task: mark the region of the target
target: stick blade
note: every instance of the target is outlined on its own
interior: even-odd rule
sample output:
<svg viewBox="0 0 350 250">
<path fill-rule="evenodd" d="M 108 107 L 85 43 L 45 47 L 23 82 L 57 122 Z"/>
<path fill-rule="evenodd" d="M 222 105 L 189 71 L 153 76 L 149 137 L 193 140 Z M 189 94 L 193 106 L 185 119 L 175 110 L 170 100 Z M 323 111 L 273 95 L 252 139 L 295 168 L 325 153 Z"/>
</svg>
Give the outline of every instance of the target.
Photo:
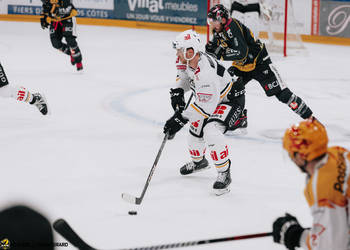
<svg viewBox="0 0 350 250">
<path fill-rule="evenodd" d="M 90 246 L 80 238 L 77 234 L 64 219 L 59 219 L 55 221 L 53 225 L 53 228 L 69 242 L 77 248 L 79 249 L 90 250 L 96 250 L 96 249 Z"/>
<path fill-rule="evenodd" d="M 132 204 L 136 204 L 139 205 L 140 203 L 138 198 L 132 195 L 126 193 L 122 193 L 122 196 L 123 200 Z"/>
</svg>

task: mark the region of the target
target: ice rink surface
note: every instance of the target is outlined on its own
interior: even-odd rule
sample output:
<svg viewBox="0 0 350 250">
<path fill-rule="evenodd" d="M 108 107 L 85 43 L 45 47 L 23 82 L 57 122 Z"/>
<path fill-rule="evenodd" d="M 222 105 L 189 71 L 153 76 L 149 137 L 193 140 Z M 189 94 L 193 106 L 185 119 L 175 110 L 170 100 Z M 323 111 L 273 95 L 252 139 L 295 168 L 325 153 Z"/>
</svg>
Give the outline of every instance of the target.
<svg viewBox="0 0 350 250">
<path fill-rule="evenodd" d="M 303 194 L 305 176 L 291 163 L 283 152 L 280 138 L 287 127 L 299 121 L 299 117 L 273 97 L 267 98 L 258 83 L 253 81 L 247 85 L 248 135 L 227 138 L 232 161 L 232 176 L 231 193 L 218 197 L 213 194 L 212 185 L 216 178 L 216 172 L 214 168 L 192 176 L 182 177 L 178 170 L 189 158 L 186 141 L 187 129 L 180 131 L 175 138 L 166 145 L 144 200 L 140 206 L 128 204 L 121 199 L 121 193 L 126 192 L 139 196 L 162 140 L 162 125 L 172 114 L 168 92 L 176 78 L 175 53 L 170 43 L 178 33 L 163 31 L 141 30 L 114 27 L 78 26 L 78 41 L 83 55 L 84 73 L 77 73 L 74 67 L 70 65 L 69 57 L 58 52 L 51 47 L 48 30 L 42 30 L 39 23 L 0 22 L 0 60 L 11 83 L 45 94 L 51 110 L 50 117 L 44 117 L 32 106 L 17 102 L 11 99 L 0 99 L 0 150 L 1 168 L 0 209 L 14 203 L 23 203 L 31 205 L 47 215 L 51 221 L 61 217 L 65 218 L 87 242 L 101 249 L 115 249 L 255 233 L 272 231 L 273 220 L 287 211 L 297 217 L 304 227 L 311 226 L 311 216 Z M 287 85 L 313 109 L 315 116 L 325 124 L 329 133 L 330 145 L 338 145 L 350 148 L 350 82 L 349 61 L 350 47 L 307 44 L 308 55 L 286 57 L 274 56 L 274 62 Z M 251 240 L 237 241 L 192 247 L 188 249 L 272 250 L 285 248 L 272 242 L 272 237 Z M 138 216 L 128 216 L 128 210 L 137 210 Z M 56 233 L 56 241 L 64 241 Z"/>
</svg>

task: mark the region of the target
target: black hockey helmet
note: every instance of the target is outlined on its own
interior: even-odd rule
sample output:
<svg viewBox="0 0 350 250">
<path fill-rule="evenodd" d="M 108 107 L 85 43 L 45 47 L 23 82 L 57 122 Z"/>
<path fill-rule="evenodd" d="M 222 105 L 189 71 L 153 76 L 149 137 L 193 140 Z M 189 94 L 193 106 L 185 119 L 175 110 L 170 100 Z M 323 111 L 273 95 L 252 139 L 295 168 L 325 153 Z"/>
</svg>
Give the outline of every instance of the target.
<svg viewBox="0 0 350 250">
<path fill-rule="evenodd" d="M 229 17 L 229 12 L 222 4 L 218 4 L 214 6 L 209 10 L 208 16 L 207 14 L 208 23 L 215 21 L 222 22 L 222 18 L 224 18 L 228 19 Z"/>
</svg>

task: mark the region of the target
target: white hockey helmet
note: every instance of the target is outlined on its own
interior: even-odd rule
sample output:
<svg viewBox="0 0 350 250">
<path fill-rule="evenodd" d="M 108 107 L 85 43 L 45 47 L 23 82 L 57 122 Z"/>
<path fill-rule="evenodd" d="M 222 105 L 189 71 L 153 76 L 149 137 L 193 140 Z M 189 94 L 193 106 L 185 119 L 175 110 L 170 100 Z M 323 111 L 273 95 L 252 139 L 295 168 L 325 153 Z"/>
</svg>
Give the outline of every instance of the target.
<svg viewBox="0 0 350 250">
<path fill-rule="evenodd" d="M 187 60 L 192 60 L 197 53 L 201 50 L 201 41 L 200 37 L 198 33 L 192 30 L 187 30 L 179 34 L 176 38 L 174 42 L 173 40 L 173 48 L 176 49 L 182 49 L 184 54 L 184 58 Z M 190 58 L 186 58 L 186 51 L 191 48 L 194 50 L 194 55 Z"/>
</svg>

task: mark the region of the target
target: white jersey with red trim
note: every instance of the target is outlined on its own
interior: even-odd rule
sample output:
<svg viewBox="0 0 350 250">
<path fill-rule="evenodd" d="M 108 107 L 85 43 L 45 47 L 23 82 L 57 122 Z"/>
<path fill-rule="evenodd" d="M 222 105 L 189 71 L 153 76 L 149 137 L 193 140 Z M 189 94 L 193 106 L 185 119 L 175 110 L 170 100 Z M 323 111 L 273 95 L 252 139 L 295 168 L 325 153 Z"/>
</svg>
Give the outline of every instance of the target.
<svg viewBox="0 0 350 250">
<path fill-rule="evenodd" d="M 300 240 L 300 244 L 304 249 L 313 250 L 350 250 L 350 172 L 350 152 L 341 147 L 332 147 L 328 148 L 327 155 L 316 168 L 315 172 L 308 181 L 304 193 L 310 207 L 313 218 L 313 225 L 311 229 L 304 231 Z"/>
<path fill-rule="evenodd" d="M 213 114 L 218 104 L 223 101 L 228 101 L 227 96 L 233 85 L 233 79 L 227 71 L 226 68 L 215 59 L 208 54 L 200 52 L 200 57 L 197 68 L 193 69 L 186 65 L 177 62 L 177 68 L 178 72 L 177 79 L 177 87 L 183 88 L 186 93 L 190 88 L 193 92 L 196 100 L 183 112 L 183 116 L 189 119 L 192 124 L 193 121 L 202 122 L 211 115 Z"/>
</svg>

